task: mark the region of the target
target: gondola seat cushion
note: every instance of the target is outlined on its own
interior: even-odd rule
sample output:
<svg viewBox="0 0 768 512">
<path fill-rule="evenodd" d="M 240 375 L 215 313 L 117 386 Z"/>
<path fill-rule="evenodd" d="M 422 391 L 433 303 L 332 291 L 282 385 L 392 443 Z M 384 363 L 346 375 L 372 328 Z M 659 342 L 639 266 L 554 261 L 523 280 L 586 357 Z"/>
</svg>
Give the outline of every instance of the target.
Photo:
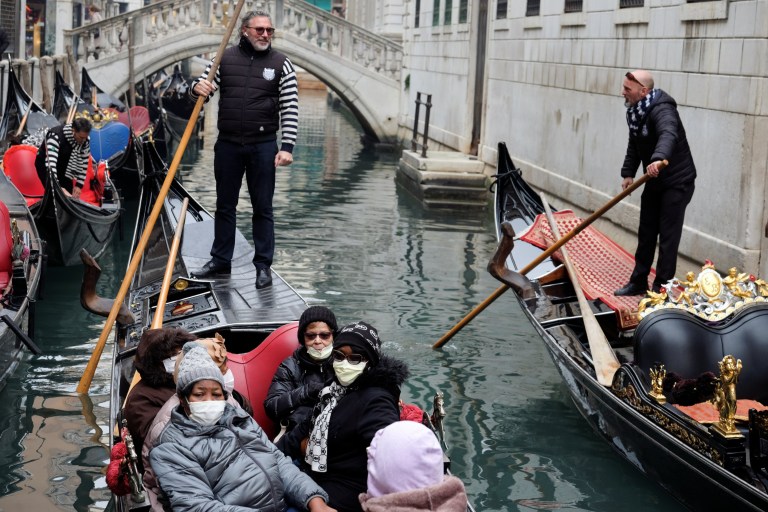
<svg viewBox="0 0 768 512">
<path fill-rule="evenodd" d="M 43 197 L 45 193 L 45 189 L 38 176 L 35 166 L 35 161 L 37 154 L 37 147 L 29 145 L 21 144 L 12 146 L 5 153 L 3 159 L 3 164 L 4 172 L 19 191 L 24 196 L 28 206 L 30 206 L 40 201 Z"/>
<path fill-rule="evenodd" d="M 10 214 L 6 205 L 0 200 L 0 292 L 6 288 L 10 282 L 13 274 L 13 269 L 11 253 L 13 246 L 13 240 L 11 232 Z"/>
<path fill-rule="evenodd" d="M 278 366 L 299 347 L 297 334 L 298 322 L 292 322 L 278 328 L 265 338 L 256 348 L 245 354 L 228 353 L 228 366 L 232 371 L 235 378 L 235 388 L 248 399 L 252 406 L 254 418 L 271 439 L 277 434 L 276 424 L 267 416 L 263 404 Z"/>
<path fill-rule="evenodd" d="M 90 142 L 91 154 L 96 161 L 107 160 L 119 152 L 124 150 L 128 147 L 130 135 L 130 128 L 127 126 L 117 121 L 111 121 L 98 128 L 94 127 L 91 131 L 90 136 Z"/>
<path fill-rule="evenodd" d="M 706 371 L 719 375 L 718 363 L 728 354 L 742 360 L 743 367 L 735 390 L 739 399 L 752 399 L 768 405 L 768 348 L 768 304 L 757 304 L 746 307 L 724 321 L 711 323 L 689 313 L 677 310 L 662 310 L 651 313 L 640 322 L 634 334 L 635 362 L 646 374 L 657 363 L 663 363 L 667 372 L 673 372 L 685 379 L 694 379 Z"/>
</svg>

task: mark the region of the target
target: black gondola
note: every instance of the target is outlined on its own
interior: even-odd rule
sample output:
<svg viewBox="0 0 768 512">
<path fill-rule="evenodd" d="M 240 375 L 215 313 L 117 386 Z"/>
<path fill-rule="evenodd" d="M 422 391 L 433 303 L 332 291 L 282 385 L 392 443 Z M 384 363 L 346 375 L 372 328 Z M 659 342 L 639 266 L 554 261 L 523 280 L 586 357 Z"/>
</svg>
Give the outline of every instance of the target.
<svg viewBox="0 0 768 512">
<path fill-rule="evenodd" d="M 763 363 L 768 346 L 764 333 L 768 328 L 768 283 L 732 270 L 724 279 L 707 260 L 701 271 L 667 283 L 660 294 L 650 293 L 642 302 L 637 296 L 635 311 L 615 311 L 606 305 L 612 301 L 608 296 L 590 298 L 588 304 L 620 365 L 608 387 L 599 384 L 582 312 L 575 296 L 574 284 L 556 260 L 547 259 L 524 277 L 516 273 L 544 251 L 528 242 L 529 228 L 544 210 L 542 201 L 524 181 L 503 143 L 499 145 L 498 178 L 496 184 L 496 217 L 500 246 L 488 270 L 515 291 L 520 306 L 544 342 L 576 406 L 595 431 L 632 464 L 693 510 L 767 511 L 768 413 L 759 411 L 768 398 L 768 373 Z M 737 359 L 741 373 L 734 397 L 729 375 Z M 512 243 L 513 235 L 505 223 L 511 224 L 515 233 L 523 238 Z M 726 404 L 725 408 L 714 409 L 708 400 Z M 587 259 L 600 260 L 597 252 L 588 254 Z M 587 266 L 578 275 L 589 275 Z"/>
<path fill-rule="evenodd" d="M 0 314 L 0 389 L 4 386 L 8 378 L 16 368 L 26 349 L 38 355 L 41 351 L 34 342 L 34 304 L 37 298 L 41 279 L 43 243 L 39 236 L 32 216 L 23 197 L 5 175 L 0 175 L 0 289 L 2 308 Z M 16 224 L 17 232 L 15 238 L 12 227 Z"/>
<path fill-rule="evenodd" d="M 255 288 L 256 272 L 252 262 L 253 249 L 238 229 L 230 276 L 203 280 L 188 278 L 190 272 L 202 266 L 210 258 L 208 253 L 213 237 L 213 217 L 174 179 L 150 237 L 118 319 L 112 362 L 110 402 L 110 427 L 117 434 L 123 424 L 121 409 L 135 375 L 134 358 L 141 335 L 152 323 L 157 311 L 161 286 L 175 231 L 178 225 L 184 199 L 189 200 L 183 230 L 183 241 L 174 268 L 172 281 L 162 314 L 164 327 L 182 328 L 203 337 L 224 336 L 228 354 L 227 364 L 234 374 L 236 390 L 248 399 L 254 410 L 253 416 L 272 439 L 279 429 L 268 417 L 262 405 L 277 366 L 297 348 L 297 320 L 308 304 L 279 274 L 272 270 L 273 286 L 259 290 Z M 147 148 L 148 173 L 143 184 L 132 248 L 134 253 L 162 185 L 164 164 L 152 146 Z M 89 311 L 106 316 L 110 313 L 103 300 L 95 295 L 95 285 L 98 275 L 93 258 L 84 257 L 87 267 L 81 301 Z M 134 487 L 133 492 L 123 496 L 114 496 L 115 511 L 147 510 L 146 495 Z M 442 415 L 433 415 L 438 430 L 442 428 Z M 442 411 L 442 396 L 435 396 L 435 406 Z M 115 434 L 112 442 L 120 442 L 121 436 Z"/>
<path fill-rule="evenodd" d="M 11 139 L 19 139 L 14 142 L 22 140 L 29 135 L 39 132 L 58 125 L 58 121 L 33 100 L 29 94 L 23 89 L 12 67 L 9 67 L 7 95 L 4 110 L 0 124 L 0 140 L 4 145 Z M 17 138 L 16 134 L 23 121 L 24 125 L 21 132 Z M 25 114 L 27 117 L 24 122 Z"/>
</svg>

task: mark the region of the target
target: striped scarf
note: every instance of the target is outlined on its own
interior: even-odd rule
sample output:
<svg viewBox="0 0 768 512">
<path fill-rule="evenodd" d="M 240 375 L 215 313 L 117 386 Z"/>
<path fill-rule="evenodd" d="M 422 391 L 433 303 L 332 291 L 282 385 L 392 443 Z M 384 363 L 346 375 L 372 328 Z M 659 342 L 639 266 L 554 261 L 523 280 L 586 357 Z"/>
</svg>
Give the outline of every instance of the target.
<svg viewBox="0 0 768 512">
<path fill-rule="evenodd" d="M 322 389 L 320 395 L 321 402 L 324 404 L 320 413 L 314 420 L 314 424 L 309 438 L 306 451 L 305 462 L 311 465 L 311 469 L 316 472 L 327 472 L 328 438 L 328 429 L 332 413 L 337 404 L 347 391 L 346 387 L 342 386 L 335 381 L 331 385 Z"/>
<path fill-rule="evenodd" d="M 634 105 L 627 108 L 626 116 L 630 134 L 633 137 L 638 136 L 641 124 L 642 124 L 652 104 L 656 97 L 657 89 L 652 89 L 648 94 Z"/>
<path fill-rule="evenodd" d="M 63 128 L 64 135 L 71 146 L 72 150 L 66 169 L 65 176 L 76 181 L 78 186 L 82 186 L 87 171 L 88 157 L 90 150 L 90 146 L 88 138 L 83 144 L 78 144 L 75 139 L 71 124 L 66 124 Z"/>
</svg>

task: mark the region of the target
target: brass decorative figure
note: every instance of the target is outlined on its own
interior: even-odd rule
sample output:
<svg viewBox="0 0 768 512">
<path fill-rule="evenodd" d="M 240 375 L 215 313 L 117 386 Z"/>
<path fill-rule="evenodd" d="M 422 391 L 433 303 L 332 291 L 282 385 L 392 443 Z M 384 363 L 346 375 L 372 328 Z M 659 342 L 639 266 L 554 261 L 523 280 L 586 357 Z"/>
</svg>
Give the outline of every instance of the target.
<svg viewBox="0 0 768 512">
<path fill-rule="evenodd" d="M 719 411 L 719 422 L 712 427 L 714 431 L 727 438 L 738 438 L 743 437 L 735 426 L 735 418 L 737 406 L 736 386 L 739 375 L 742 369 L 742 361 L 737 359 L 732 355 L 727 355 L 719 363 L 720 375 L 712 402 Z"/>
<path fill-rule="evenodd" d="M 651 381 L 651 388 L 649 395 L 653 398 L 660 404 L 666 404 L 666 398 L 663 392 L 663 382 L 666 376 L 666 370 L 664 364 L 658 364 L 650 369 L 649 373 Z"/>
<path fill-rule="evenodd" d="M 666 289 L 662 288 L 660 292 L 657 293 L 652 291 L 651 290 L 647 291 L 647 297 L 642 299 L 639 303 L 638 308 L 638 312 L 643 312 L 647 308 L 655 306 L 662 304 L 666 301 L 667 297 Z"/>
<path fill-rule="evenodd" d="M 750 297 L 751 293 L 743 288 L 743 284 L 748 280 L 748 275 L 744 273 L 739 274 L 736 267 L 731 267 L 728 272 L 728 276 L 722 279 L 723 283 L 734 296 L 744 298 Z"/>
</svg>

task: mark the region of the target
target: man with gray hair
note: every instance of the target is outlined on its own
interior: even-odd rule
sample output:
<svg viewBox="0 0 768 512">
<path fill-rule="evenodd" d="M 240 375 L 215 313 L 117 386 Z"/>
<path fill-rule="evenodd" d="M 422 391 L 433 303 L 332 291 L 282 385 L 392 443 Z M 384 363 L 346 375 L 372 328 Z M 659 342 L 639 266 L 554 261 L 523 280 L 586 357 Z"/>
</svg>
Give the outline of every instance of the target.
<svg viewBox="0 0 768 512">
<path fill-rule="evenodd" d="M 637 70 L 625 74 L 622 91 L 627 110 L 626 117 L 629 129 L 628 146 L 621 171 L 622 189 L 626 190 L 633 183 L 639 164 L 654 178 L 645 184 L 641 199 L 640 221 L 638 231 L 638 243 L 635 255 L 635 266 L 627 284 L 613 293 L 617 296 L 645 295 L 657 240 L 659 245 L 656 275 L 651 287 L 654 292 L 659 292 L 662 285 L 675 276 L 678 249 L 682 233 L 685 211 L 695 189 L 696 169 L 675 100 L 663 90 L 655 88 L 653 78 L 648 71 Z"/>
<path fill-rule="evenodd" d="M 242 18 L 240 39 L 238 45 L 227 48 L 224 52 L 213 83 L 206 79 L 210 69 L 210 65 L 192 87 L 191 94 L 194 98 L 204 94 L 209 100 L 220 87 L 218 122 L 219 135 L 214 150 L 214 172 L 217 193 L 214 241 L 210 252 L 211 258 L 193 277 L 207 278 L 230 273 L 235 243 L 237 203 L 244 174 L 252 205 L 252 228 L 255 254 L 253 260 L 257 273 L 255 287 L 261 289 L 272 285 L 271 267 L 274 253 L 274 224 L 272 200 L 274 192 L 276 167 L 293 163 L 292 151 L 296 142 L 298 126 L 298 87 L 293 65 L 286 56 L 272 49 L 273 27 L 271 17 L 264 11 L 250 11 Z M 276 145 L 278 128 L 281 132 L 280 148 Z"/>
</svg>

